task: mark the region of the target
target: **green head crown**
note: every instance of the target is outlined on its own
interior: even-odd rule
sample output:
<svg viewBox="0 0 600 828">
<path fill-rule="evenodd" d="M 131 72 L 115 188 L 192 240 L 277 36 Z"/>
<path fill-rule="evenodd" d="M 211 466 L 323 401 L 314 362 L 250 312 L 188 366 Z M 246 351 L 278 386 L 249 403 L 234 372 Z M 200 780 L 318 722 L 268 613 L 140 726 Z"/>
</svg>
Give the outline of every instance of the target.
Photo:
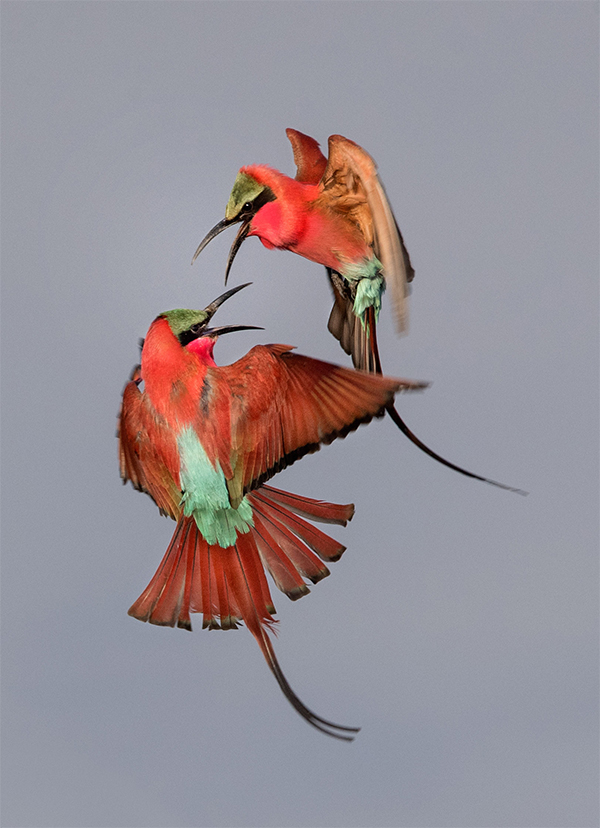
<svg viewBox="0 0 600 828">
<path fill-rule="evenodd" d="M 174 336 L 179 337 L 181 334 L 194 328 L 201 329 L 210 318 L 209 313 L 205 310 L 180 309 L 182 308 L 168 311 L 161 314 L 168 322 Z"/>
<path fill-rule="evenodd" d="M 225 283 L 233 260 L 243 241 L 250 231 L 252 220 L 258 211 L 267 203 L 276 200 L 275 194 L 269 186 L 262 184 L 254 177 L 244 172 L 238 172 L 225 212 L 225 217 L 210 230 L 199 245 L 192 260 L 192 264 L 209 242 L 229 226 L 236 223 L 242 223 L 230 252 L 226 272 Z"/>
<path fill-rule="evenodd" d="M 230 220 L 238 216 L 246 204 L 251 205 L 257 197 L 267 188 L 246 173 L 240 172 L 235 180 L 225 212 L 226 219 Z"/>
<path fill-rule="evenodd" d="M 184 309 L 180 308 L 164 312 L 159 316 L 166 319 L 173 334 L 184 347 L 194 340 L 206 336 L 211 336 L 215 337 L 230 332 L 255 329 L 260 329 L 255 326 L 235 325 L 230 325 L 215 327 L 208 327 L 209 322 L 221 304 L 251 283 L 246 283 L 227 291 L 212 302 L 203 310 Z"/>
</svg>

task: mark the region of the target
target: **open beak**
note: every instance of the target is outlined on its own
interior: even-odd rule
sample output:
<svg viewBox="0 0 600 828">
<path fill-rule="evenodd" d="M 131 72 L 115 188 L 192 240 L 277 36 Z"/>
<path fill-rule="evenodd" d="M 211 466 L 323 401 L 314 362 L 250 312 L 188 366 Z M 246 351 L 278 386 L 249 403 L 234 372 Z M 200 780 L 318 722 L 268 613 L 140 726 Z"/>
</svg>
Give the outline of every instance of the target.
<svg viewBox="0 0 600 828">
<path fill-rule="evenodd" d="M 234 259 L 241 245 L 248 234 L 253 216 L 250 216 L 245 219 L 236 218 L 230 219 L 224 218 L 210 230 L 201 242 L 193 256 L 192 265 L 198 256 L 207 245 L 213 239 L 230 226 L 236 223 L 242 222 L 241 226 L 231 247 L 228 258 L 225 277 L 225 284 L 227 284 L 229 273 Z"/>
<path fill-rule="evenodd" d="M 207 246 L 209 242 L 231 225 L 240 220 L 238 219 L 230 219 L 224 218 L 209 231 L 199 245 L 192 259 L 192 265 L 203 249 Z"/>
<path fill-rule="evenodd" d="M 264 328 L 259 326 L 231 325 L 203 329 L 202 333 L 202 337 L 213 336 L 220 336 L 227 333 L 246 330 L 264 330 Z"/>
<path fill-rule="evenodd" d="M 252 217 L 250 217 L 244 220 L 230 249 L 226 268 L 225 279 L 225 284 L 227 284 L 229 274 L 233 261 L 243 242 L 248 234 Z"/>
<path fill-rule="evenodd" d="M 208 315 L 207 322 L 210 320 L 220 306 L 232 296 L 253 283 L 245 283 L 229 290 L 225 292 L 207 306 L 204 310 Z M 212 328 L 203 328 L 201 336 L 217 336 L 232 332 L 244 330 L 263 330 L 264 328 L 257 326 L 235 325 L 228 325 Z"/>
<path fill-rule="evenodd" d="M 210 320 L 220 306 L 231 297 L 244 288 L 251 285 L 253 283 L 245 283 L 234 288 L 228 290 L 222 294 L 216 299 L 211 302 L 204 310 L 208 315 L 207 321 Z"/>
</svg>

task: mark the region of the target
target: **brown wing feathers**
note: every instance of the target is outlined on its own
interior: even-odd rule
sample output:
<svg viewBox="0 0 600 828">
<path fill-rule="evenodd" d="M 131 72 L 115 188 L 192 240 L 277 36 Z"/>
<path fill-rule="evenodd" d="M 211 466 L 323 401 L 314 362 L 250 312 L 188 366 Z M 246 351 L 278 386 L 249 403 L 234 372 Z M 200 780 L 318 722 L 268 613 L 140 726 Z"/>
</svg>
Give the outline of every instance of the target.
<svg viewBox="0 0 600 828">
<path fill-rule="evenodd" d="M 254 347 L 246 357 L 231 366 L 215 369 L 229 382 L 232 395 L 240 401 L 232 421 L 233 460 L 234 476 L 228 483 L 232 502 L 242 494 L 256 488 L 275 474 L 306 454 L 317 451 L 319 447 L 347 434 L 374 417 L 382 416 L 384 408 L 398 390 L 422 389 L 426 384 L 404 380 L 397 380 L 350 370 L 292 353 L 289 346 L 272 345 Z M 244 388 L 239 387 L 239 375 L 244 376 Z"/>
<path fill-rule="evenodd" d="M 378 176 L 376 164 L 368 153 L 354 142 L 339 135 L 332 135 L 329 139 L 329 155 L 327 165 L 320 183 L 321 193 L 317 203 L 323 209 L 328 209 L 344 214 L 359 227 L 366 244 L 371 247 L 383 266 L 383 274 L 391 295 L 392 306 L 398 332 L 404 332 L 407 325 L 407 309 L 406 304 L 407 284 L 414 278 L 414 270 L 383 186 Z M 342 346 L 348 354 L 349 338 L 339 330 L 340 308 L 330 323 L 330 331 L 342 342 Z M 364 357 L 353 348 L 351 352 L 353 356 L 355 367 L 364 367 Z M 352 342 L 359 347 L 362 343 Z M 350 323 L 344 322 L 344 328 Z"/>
<path fill-rule="evenodd" d="M 318 184 L 322 176 L 327 164 L 327 160 L 322 153 L 316 140 L 296 130 L 288 128 L 286 134 L 292 145 L 294 157 L 294 161 L 297 167 L 296 180 L 303 183 Z"/>
<path fill-rule="evenodd" d="M 120 473 L 124 483 L 130 480 L 135 488 L 150 495 L 156 503 L 162 513 L 175 519 L 179 518 L 181 493 L 178 481 L 179 460 L 176 441 L 173 433 L 150 408 L 145 398 L 138 389 L 139 375 L 136 368 L 132 380 L 125 387 L 118 422 L 117 434 L 119 441 Z"/>
</svg>

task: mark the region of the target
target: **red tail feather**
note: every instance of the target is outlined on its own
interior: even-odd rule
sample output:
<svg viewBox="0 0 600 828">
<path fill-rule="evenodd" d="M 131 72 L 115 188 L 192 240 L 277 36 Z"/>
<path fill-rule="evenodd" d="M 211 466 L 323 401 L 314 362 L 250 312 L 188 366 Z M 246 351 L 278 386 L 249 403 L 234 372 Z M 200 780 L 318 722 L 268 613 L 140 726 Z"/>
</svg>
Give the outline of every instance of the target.
<svg viewBox="0 0 600 828">
<path fill-rule="evenodd" d="M 324 523 L 332 523 L 345 526 L 352 518 L 355 510 L 353 504 L 342 505 L 308 498 L 283 491 L 264 484 L 256 494 L 260 493 L 262 499 L 266 498 L 289 507 L 295 514 Z"/>
<path fill-rule="evenodd" d="M 297 512 L 332 522 L 343 523 L 352 516 L 353 507 L 324 503 L 266 487 L 247 495 L 253 507 L 255 526 L 247 533 L 238 535 L 235 545 L 225 549 L 219 546 L 210 546 L 200 533 L 192 517 L 181 517 L 160 566 L 145 591 L 129 610 L 129 614 L 140 620 L 164 626 L 177 626 L 191 630 L 190 612 L 202 612 L 204 627 L 229 629 L 236 628 L 239 621 L 243 621 L 253 635 L 286 697 L 298 712 L 314 726 L 334 737 L 350 740 L 351 736 L 340 734 L 336 730 L 355 732 L 357 728 L 345 728 L 322 719 L 305 707 L 293 692 L 280 668 L 267 632 L 275 624 L 274 609 L 263 566 L 267 567 L 278 587 L 294 599 L 308 592 L 302 574 L 315 582 L 330 573 L 303 541 L 325 558 L 334 548 L 343 551 L 344 547 L 291 512 L 283 503 L 287 503 Z"/>
<path fill-rule="evenodd" d="M 277 587 L 292 600 L 296 600 L 309 592 L 308 588 L 291 560 L 271 534 L 268 527 L 263 520 L 258 509 L 254 514 L 254 536 L 263 564 L 267 568 Z"/>
<path fill-rule="evenodd" d="M 252 548 L 242 541 L 243 553 L 248 560 L 256 558 L 259 571 L 255 601 L 265 607 L 266 618 L 275 612 L 261 565 L 268 569 L 279 589 L 294 600 L 309 592 L 302 575 L 314 583 L 329 574 L 329 570 L 316 558 L 311 549 L 324 561 L 338 560 L 346 547 L 302 519 L 301 514 L 316 520 L 344 525 L 353 515 L 354 505 L 338 505 L 291 494 L 265 485 L 248 495 L 253 509 L 255 525 L 250 532 Z M 191 630 L 190 612 L 203 613 L 203 626 L 228 628 L 237 626 L 236 621 L 245 620 L 227 577 L 228 551 L 218 546 L 209 546 L 199 532 L 192 517 L 182 517 L 177 525 L 171 542 L 155 575 L 144 592 L 129 610 L 129 614 L 143 621 L 166 626 L 179 626 Z"/>
<path fill-rule="evenodd" d="M 323 561 L 338 561 L 346 547 L 323 532 L 292 513 L 280 504 L 276 503 L 271 503 L 265 498 L 260 508 L 263 514 L 272 523 L 285 533 L 290 530 L 318 555 Z M 320 565 L 304 544 L 300 544 L 301 551 L 316 563 L 320 570 L 324 570 L 324 574 L 328 574 L 328 570 Z M 308 572 L 301 572 L 307 577 L 314 581 L 312 575 Z"/>
<path fill-rule="evenodd" d="M 180 553 L 186 533 L 185 529 L 192 522 L 190 518 L 185 518 L 179 521 L 167 550 L 153 578 L 142 594 L 128 611 L 130 615 L 142 621 L 149 621 L 157 603 L 170 580 L 174 565 Z M 161 624 L 165 623 L 157 618 L 152 618 L 152 623 Z M 176 621 L 175 617 L 170 622 L 166 622 L 167 626 L 173 626 Z"/>
</svg>

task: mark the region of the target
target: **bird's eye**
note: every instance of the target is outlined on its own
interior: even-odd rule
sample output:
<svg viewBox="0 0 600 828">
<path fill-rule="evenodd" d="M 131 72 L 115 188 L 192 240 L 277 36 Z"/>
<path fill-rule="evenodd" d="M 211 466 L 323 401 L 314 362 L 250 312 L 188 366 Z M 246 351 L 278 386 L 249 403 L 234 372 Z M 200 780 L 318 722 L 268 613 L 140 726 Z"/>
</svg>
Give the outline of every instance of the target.
<svg viewBox="0 0 600 828">
<path fill-rule="evenodd" d="M 242 208 L 242 212 L 247 213 L 252 211 L 253 207 L 253 206 L 251 202 L 246 202 L 243 206 Z"/>
<path fill-rule="evenodd" d="M 190 332 L 195 334 L 199 333 L 202 329 L 203 325 L 202 323 L 196 323 L 195 325 L 191 326 L 190 331 Z"/>
</svg>

